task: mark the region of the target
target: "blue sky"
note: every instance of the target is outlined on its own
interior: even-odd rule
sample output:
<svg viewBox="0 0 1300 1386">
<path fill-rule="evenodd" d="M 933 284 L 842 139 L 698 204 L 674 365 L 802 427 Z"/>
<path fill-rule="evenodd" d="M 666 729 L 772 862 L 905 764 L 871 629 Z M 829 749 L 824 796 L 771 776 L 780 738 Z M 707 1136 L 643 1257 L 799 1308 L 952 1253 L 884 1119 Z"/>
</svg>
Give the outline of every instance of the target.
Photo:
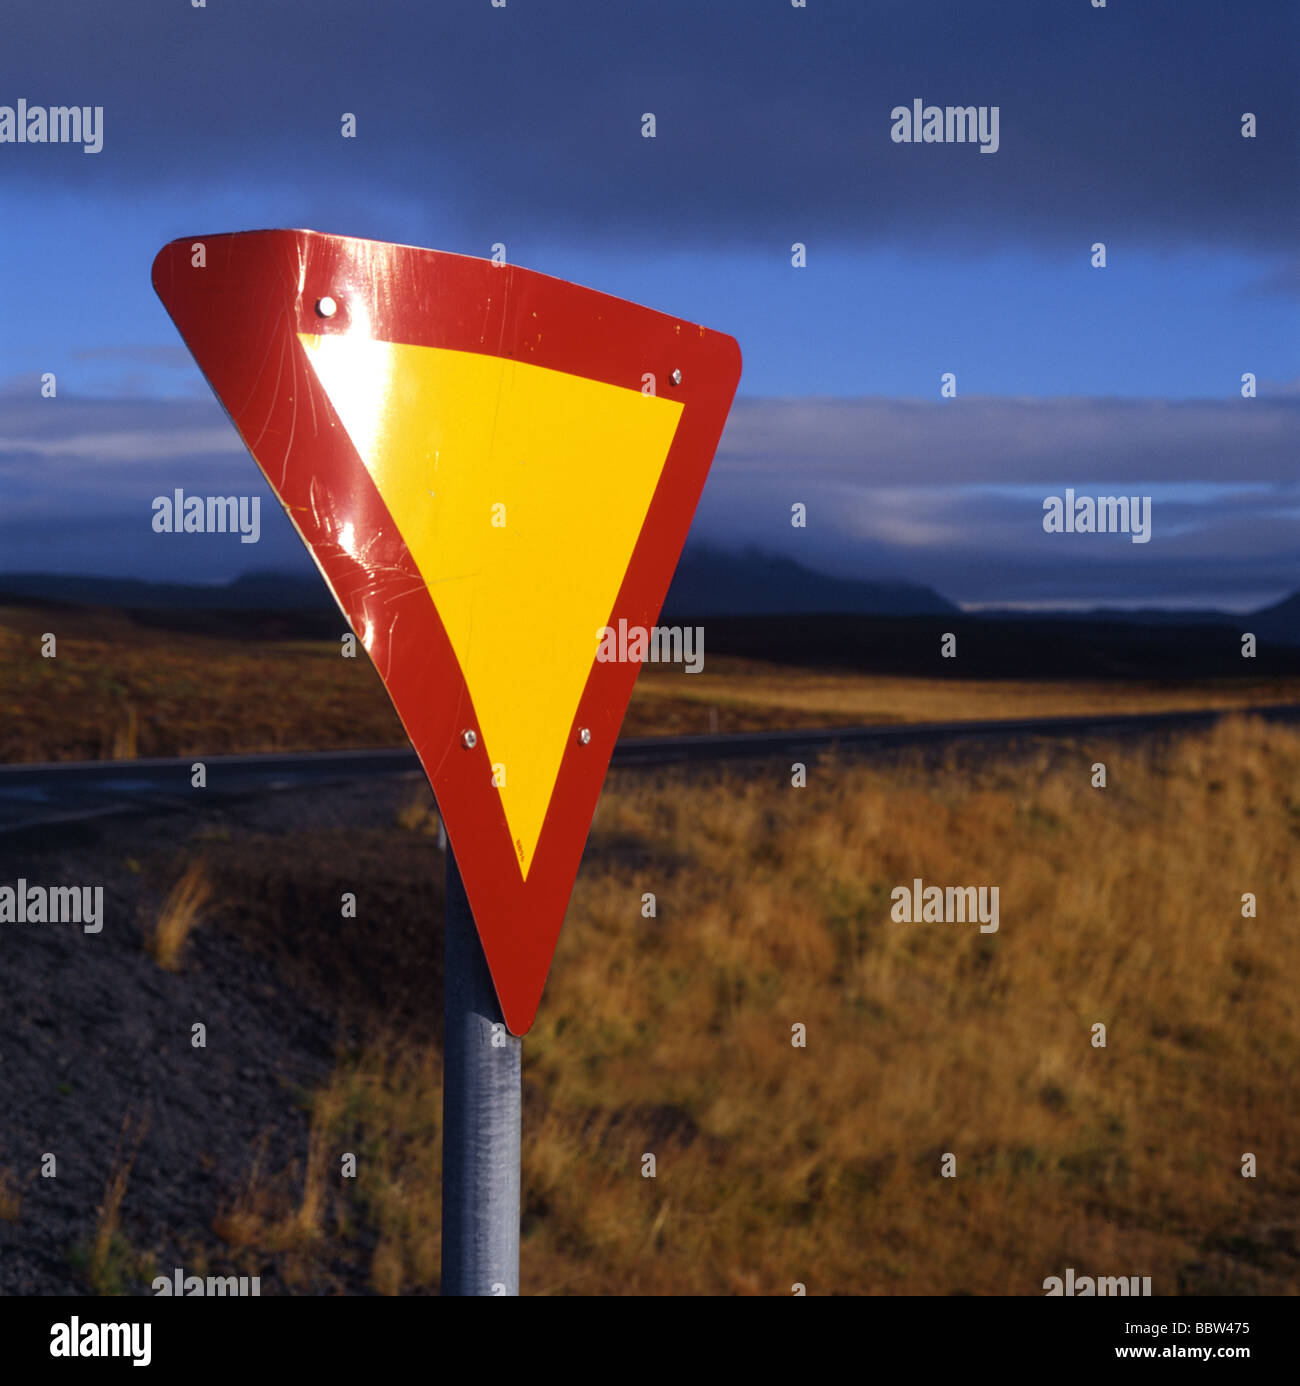
<svg viewBox="0 0 1300 1386">
<path fill-rule="evenodd" d="M 267 493 L 148 286 L 152 255 L 173 236 L 289 224 L 484 255 L 502 241 L 511 260 L 733 332 L 743 347 L 746 374 L 694 534 L 721 544 L 758 543 L 828 571 L 924 581 L 963 603 L 1261 603 L 1300 587 L 1300 490 L 1295 462 L 1300 402 L 1300 10 L 1283 0 L 1115 2 L 834 0 L 616 4 L 569 0 L 369 7 L 214 0 L 202 9 L 146 0 L 128 9 L 48 0 L 7 6 L 0 103 L 103 105 L 104 150 L 0 143 L 0 568 L 222 579 L 242 570 L 305 564 L 288 525 L 267 524 L 263 543 L 181 551 L 149 530 L 150 499 L 172 488 Z M 1042 497 L 1101 485 L 1154 496 L 1153 542 L 1041 533 Z M 999 105 L 1001 148 L 892 143 L 890 110 L 912 103 Z M 809 503 L 809 529 L 789 528 L 791 501 Z M 958 400 L 938 399 L 942 372 L 957 373 Z M 38 399 L 43 371 L 57 372 L 58 399 Z M 1242 372 L 1257 374 L 1258 399 L 1240 399 Z M 357 115 L 357 139 L 339 137 L 341 112 Z M 1258 137 L 1241 139 L 1241 112 L 1257 114 Z M 1096 240 L 1107 243 L 1107 269 L 1088 264 Z M 807 245 L 807 268 L 791 268 L 792 242 Z M 656 113 L 657 138 L 640 137 L 644 111 Z"/>
</svg>

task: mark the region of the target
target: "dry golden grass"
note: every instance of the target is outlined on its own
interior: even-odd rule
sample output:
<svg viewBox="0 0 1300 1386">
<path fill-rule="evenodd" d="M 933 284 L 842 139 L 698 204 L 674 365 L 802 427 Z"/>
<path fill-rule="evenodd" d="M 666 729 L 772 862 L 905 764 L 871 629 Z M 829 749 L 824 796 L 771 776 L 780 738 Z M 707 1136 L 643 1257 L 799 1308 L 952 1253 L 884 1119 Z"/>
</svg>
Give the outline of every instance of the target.
<svg viewBox="0 0 1300 1386">
<path fill-rule="evenodd" d="M 121 1205 L 128 1186 L 132 1169 L 147 1130 L 147 1117 L 133 1118 L 129 1113 L 124 1118 L 113 1162 L 98 1211 L 96 1224 L 90 1247 L 86 1272 L 88 1281 L 98 1294 L 113 1294 L 121 1292 L 124 1278 L 129 1277 L 138 1260 L 120 1229 Z"/>
<path fill-rule="evenodd" d="M 330 1129 L 337 1108 L 331 1104 L 331 1093 L 327 1089 L 317 1102 L 309 1132 L 308 1149 L 301 1197 L 291 1223 L 291 1230 L 298 1243 L 312 1241 L 322 1234 L 325 1214 L 329 1200 L 329 1180 L 332 1170 L 338 1169 L 329 1149 Z"/>
<path fill-rule="evenodd" d="M 328 1228 L 328 1216 L 332 1202 L 329 1179 L 338 1166 L 328 1145 L 330 1120 L 334 1114 L 328 1089 L 317 1099 L 317 1111 L 309 1128 L 307 1158 L 300 1180 L 297 1169 L 291 1166 L 269 1177 L 265 1174 L 266 1144 L 265 1139 L 256 1153 L 244 1185 L 219 1209 L 211 1228 L 232 1254 L 252 1249 L 278 1256 L 280 1273 L 289 1283 L 301 1283 L 310 1272 L 312 1254 Z"/>
<path fill-rule="evenodd" d="M 408 833 L 420 833 L 437 837 L 440 829 L 440 818 L 433 795 L 427 783 L 422 781 L 401 805 L 395 816 L 396 825 Z"/>
<path fill-rule="evenodd" d="M 233 1252 L 256 1246 L 269 1248 L 273 1240 L 270 1230 L 277 1220 L 274 1205 L 273 1185 L 264 1177 L 265 1137 L 255 1151 L 244 1185 L 218 1212 L 212 1223 L 212 1230 Z"/>
<path fill-rule="evenodd" d="M 149 629 L 115 612 L 0 609 L 0 763 L 403 746 L 407 741 L 375 671 L 366 658 L 344 659 L 335 641 L 233 639 Z M 1153 711 L 1300 702 L 1300 680 L 1293 676 L 1157 683 L 1134 680 L 978 681 L 871 676 L 846 671 L 803 669 L 727 656 L 708 658 L 700 674 L 649 664 L 640 673 L 622 730 L 625 736 L 725 733 L 773 728 Z M 40 658 L 40 636 L 47 629 L 58 633 L 58 658 Z"/>
<path fill-rule="evenodd" d="M 15 1222 L 20 1218 L 24 1190 L 22 1185 L 11 1170 L 0 1168 L 0 1221 Z"/>
<path fill-rule="evenodd" d="M 663 666 L 645 665 L 638 678 L 626 734 L 653 734 L 670 718 L 687 723 L 679 729 L 696 734 L 756 729 L 766 726 L 828 726 L 1007 719 L 1239 707 L 1296 701 L 1300 696 L 1300 682 L 1293 678 L 1184 681 L 1166 684 L 1136 680 L 961 680 L 881 675 L 775 665 L 726 656 L 708 660 L 697 676 Z M 650 724 L 645 732 L 635 730 L 641 722 Z"/>
<path fill-rule="evenodd" d="M 275 1256 L 278 1274 L 291 1286 L 321 1284 L 321 1262 L 334 1259 L 337 1240 L 354 1234 L 353 1204 L 375 1235 L 369 1276 L 377 1293 L 397 1293 L 412 1286 L 436 1286 L 440 1251 L 440 1061 L 429 1051 L 397 1058 L 382 1044 L 340 1066 L 329 1083 L 314 1095 L 305 1170 L 265 1171 L 265 1149 L 255 1157 L 245 1184 L 213 1220 L 212 1228 L 230 1254 L 250 1256 L 250 1266 L 266 1255 Z M 356 1157 L 356 1180 L 341 1177 L 341 1157 L 349 1153 Z"/>
<path fill-rule="evenodd" d="M 151 930 L 146 930 L 145 939 L 147 951 L 162 968 L 171 972 L 179 969 L 187 941 L 212 897 L 213 887 L 204 859 L 190 861 L 167 895 Z"/>
<path fill-rule="evenodd" d="M 138 757 L 138 719 L 137 710 L 133 704 L 128 704 L 123 712 L 121 721 L 114 734 L 111 758 L 116 760 L 127 759 L 134 759 Z"/>
<path fill-rule="evenodd" d="M 378 1238 L 371 1263 L 371 1284 L 378 1293 L 393 1294 L 412 1288 L 429 1290 L 437 1287 L 441 1249 L 441 1058 L 433 1049 L 416 1050 L 377 1045 L 340 1067 L 318 1100 L 315 1116 L 328 1124 L 337 1151 L 350 1150 L 357 1155 L 356 1203 L 361 1217 Z"/>
<path fill-rule="evenodd" d="M 523 1286 L 526 1293 L 791 1293 L 942 1293 L 1039 1294 L 1049 1274 L 1151 1275 L 1155 1293 L 1295 1291 L 1300 1220 L 1300 1118 L 1293 1091 L 1300 1046 L 1300 878 L 1300 734 L 1243 719 L 1161 746 L 1060 746 L 1012 759 L 815 766 L 801 791 L 779 769 L 765 779 L 611 776 L 536 1026 L 525 1042 Z M 372 1285 L 383 1293 L 436 1288 L 439 1247 L 439 1064 L 436 1049 L 383 1044 L 341 1061 L 315 1112 L 324 1148 L 359 1154 L 353 1215 L 373 1236 Z M 928 883 L 999 885 L 1001 928 L 893 922 L 889 891 L 920 876 Z M 1107 762 L 1109 789 L 1090 787 L 1092 761 Z M 1241 917 L 1244 891 L 1257 895 L 1258 918 Z M 1258 1178 L 1240 1176 L 1245 1151 L 1257 1156 Z M 944 1153 L 956 1156 L 957 1178 L 939 1177 Z M 657 917 L 642 918 L 643 893 L 656 894 Z M 656 1155 L 657 1177 L 641 1177 L 643 1154 Z M 793 1025 L 807 1026 L 807 1048 L 791 1046 Z M 1107 1025 L 1107 1047 L 1091 1045 L 1095 1023 Z"/>
<path fill-rule="evenodd" d="M 336 642 L 241 640 L 148 629 L 112 612 L 52 611 L 0 608 L 0 763 L 190 755 L 402 745 L 405 735 L 367 658 L 344 659 Z M 40 636 L 46 630 L 58 635 L 57 658 L 40 657 Z"/>
</svg>

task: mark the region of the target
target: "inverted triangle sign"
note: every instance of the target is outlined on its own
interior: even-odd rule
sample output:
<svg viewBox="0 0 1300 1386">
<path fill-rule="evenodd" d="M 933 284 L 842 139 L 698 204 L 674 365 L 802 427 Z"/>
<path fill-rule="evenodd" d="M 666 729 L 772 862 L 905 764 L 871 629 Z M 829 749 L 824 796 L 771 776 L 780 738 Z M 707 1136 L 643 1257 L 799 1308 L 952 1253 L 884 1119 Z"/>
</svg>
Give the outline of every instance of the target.
<svg viewBox="0 0 1300 1386">
<path fill-rule="evenodd" d="M 731 337 L 533 271 L 435 251 L 300 231 L 263 231 L 177 240 L 158 253 L 153 284 L 199 366 L 277 495 L 382 679 L 434 790 L 508 1027 L 521 1035 L 533 1022 L 602 784 L 640 664 L 599 658 L 600 630 L 655 626 L 741 374 L 739 349 Z"/>
</svg>

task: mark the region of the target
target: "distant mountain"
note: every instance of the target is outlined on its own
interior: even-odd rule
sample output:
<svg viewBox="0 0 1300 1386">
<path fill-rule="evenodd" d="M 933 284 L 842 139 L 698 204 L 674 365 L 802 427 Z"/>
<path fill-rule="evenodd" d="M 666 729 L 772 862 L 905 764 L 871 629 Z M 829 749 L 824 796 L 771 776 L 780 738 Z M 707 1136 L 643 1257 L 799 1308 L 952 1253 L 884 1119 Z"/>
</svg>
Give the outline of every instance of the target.
<svg viewBox="0 0 1300 1386">
<path fill-rule="evenodd" d="M 1257 636 L 1289 644 L 1300 644 L 1300 591 L 1273 605 L 1250 614 L 1250 627 Z"/>
<path fill-rule="evenodd" d="M 222 611 L 272 610 L 286 611 L 334 609 L 334 603 L 320 576 L 253 571 L 225 584 L 197 585 L 75 575 L 0 574 L 0 600 L 50 601 L 80 606 L 98 606 L 137 610 L 189 610 Z"/>
<path fill-rule="evenodd" d="M 1261 635 L 1257 660 L 1243 659 L 1235 626 L 1142 625 L 1104 620 L 1061 619 L 1041 613 L 985 619 L 975 614 L 879 616 L 840 613 L 709 618 L 706 627 L 709 656 L 735 656 L 798 668 L 838 668 L 875 676 L 918 677 L 948 680 L 1017 680 L 1021 681 L 1132 680 L 1171 682 L 1201 679 L 1249 681 L 1263 677 L 1300 677 L 1300 644 Z M 943 635 L 955 634 L 961 658 L 943 658 Z"/>
<path fill-rule="evenodd" d="M 688 547 L 682 556 L 665 603 L 664 618 L 677 620 L 727 616 L 829 614 L 909 616 L 956 613 L 958 608 L 930 588 L 917 584 L 838 578 L 819 573 L 792 560 L 751 550 L 735 554 L 704 546 Z"/>
<path fill-rule="evenodd" d="M 734 555 L 706 547 L 691 547 L 682 556 L 665 607 L 665 616 L 698 618 L 728 615 L 782 615 L 812 613 L 847 613 L 867 615 L 924 615 L 954 613 L 958 608 L 927 587 L 901 582 L 876 582 L 836 578 L 816 572 L 793 561 L 752 551 Z M 231 612 L 257 610 L 296 611 L 334 610 L 324 582 L 316 575 L 254 572 L 222 585 L 159 584 L 126 579 L 30 574 L 0 575 L 0 597 L 149 611 L 178 610 Z"/>
<path fill-rule="evenodd" d="M 1019 622 L 1042 620 L 1054 623 L 1069 622 L 1078 624 L 1153 627 L 1230 627 L 1243 632 L 1249 630 L 1262 640 L 1291 645 L 1300 645 L 1300 591 L 1271 606 L 1244 613 L 1233 613 L 1215 609 L 1121 608 L 1103 607 L 1063 611 L 1047 609 L 1031 612 L 1014 609 L 983 608 L 972 614 L 989 620 Z"/>
<path fill-rule="evenodd" d="M 733 554 L 706 546 L 691 546 L 684 552 L 665 603 L 664 620 L 832 615 L 872 617 L 960 616 L 958 607 L 924 585 L 837 578 L 817 572 L 794 561 L 753 550 Z M 155 583 L 128 579 L 22 573 L 0 575 L 0 601 L 112 608 L 140 613 L 147 623 L 199 628 L 215 613 L 224 625 L 236 625 L 250 614 L 278 613 L 280 619 L 266 626 L 271 633 L 282 633 L 288 626 L 334 631 L 340 618 L 323 580 L 315 572 L 261 572 L 248 573 L 226 584 Z M 966 614 L 965 619 L 1023 626 L 1051 625 L 1162 629 L 1187 627 L 1249 629 L 1262 641 L 1300 647 L 1300 591 L 1272 605 L 1243 615 L 1214 610 L 1112 609 L 1022 611 L 986 609 Z"/>
<path fill-rule="evenodd" d="M 1048 607 L 1026 611 L 1018 608 L 982 608 L 969 614 L 992 620 L 1021 622 L 1038 618 L 1054 622 L 1099 623 L 1145 626 L 1216 626 L 1237 624 L 1247 617 L 1216 609 L 1170 608 L 1135 608 L 1095 607 L 1060 610 Z"/>
</svg>

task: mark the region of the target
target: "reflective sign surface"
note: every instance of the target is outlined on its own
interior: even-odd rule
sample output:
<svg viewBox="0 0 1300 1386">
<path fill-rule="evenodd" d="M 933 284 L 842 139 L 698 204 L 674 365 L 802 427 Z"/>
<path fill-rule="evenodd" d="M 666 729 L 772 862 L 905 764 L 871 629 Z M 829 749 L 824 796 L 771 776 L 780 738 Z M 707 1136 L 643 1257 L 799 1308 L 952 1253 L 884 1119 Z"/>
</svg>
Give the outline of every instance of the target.
<svg viewBox="0 0 1300 1386">
<path fill-rule="evenodd" d="M 741 372 L 738 347 L 730 337 L 531 271 L 433 251 L 296 231 L 270 231 L 185 239 L 163 248 L 154 264 L 154 288 L 295 525 L 379 672 L 432 784 L 465 884 L 507 1025 L 521 1034 L 533 1021 L 608 761 L 640 665 L 596 659 L 601 629 L 655 625 Z"/>
</svg>

